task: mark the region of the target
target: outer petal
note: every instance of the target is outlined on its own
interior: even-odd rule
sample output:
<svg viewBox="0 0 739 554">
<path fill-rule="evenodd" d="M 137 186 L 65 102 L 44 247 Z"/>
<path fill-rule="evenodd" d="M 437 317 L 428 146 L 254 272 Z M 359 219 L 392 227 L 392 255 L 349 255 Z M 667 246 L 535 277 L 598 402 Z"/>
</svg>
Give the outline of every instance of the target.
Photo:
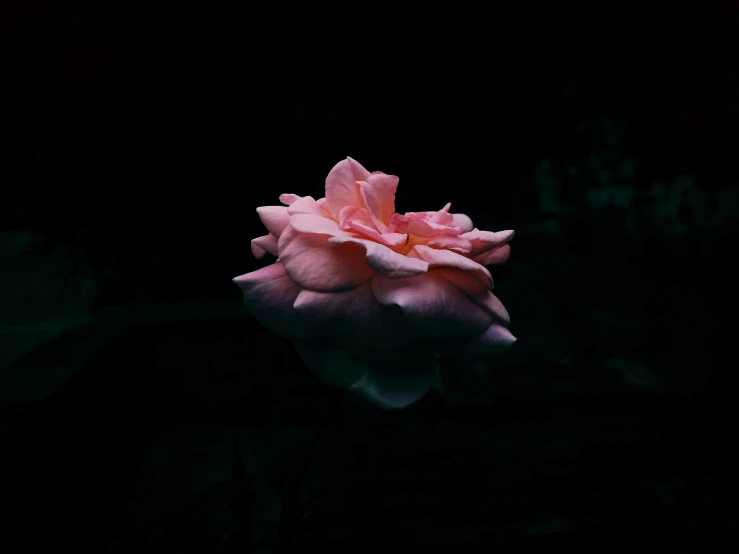
<svg viewBox="0 0 739 554">
<path fill-rule="evenodd" d="M 345 291 L 328 293 L 303 290 L 295 301 L 294 308 L 306 321 L 311 321 L 312 327 L 320 336 L 332 337 L 339 341 L 344 349 L 365 358 L 371 353 L 386 352 L 389 356 L 412 339 L 403 327 L 403 322 L 377 302 L 370 282 L 353 289 Z"/>
<path fill-rule="evenodd" d="M 280 336 L 289 337 L 302 337 L 313 336 L 308 327 L 303 324 L 293 309 L 294 302 L 300 292 L 301 288 L 289 279 L 282 263 L 277 262 L 253 272 L 232 279 L 242 290 L 245 304 L 250 313 L 264 326 Z"/>
<path fill-rule="evenodd" d="M 510 256 L 511 249 L 509 244 L 503 244 L 499 246 L 473 257 L 472 259 L 481 265 L 485 265 L 502 264 L 506 262 Z"/>
<path fill-rule="evenodd" d="M 413 339 L 467 337 L 483 332 L 494 320 L 488 311 L 474 302 L 466 295 L 451 283 L 431 271 L 425 274 L 400 280 L 388 279 L 377 275 L 372 281 L 372 289 L 377 300 L 383 306 L 394 307 L 401 312 L 400 325 L 404 332 Z"/>
<path fill-rule="evenodd" d="M 266 253 L 268 253 L 274 256 L 278 256 L 278 240 L 274 235 L 268 234 L 251 240 L 251 249 L 254 256 L 258 259 L 263 258 Z"/>
<path fill-rule="evenodd" d="M 488 312 L 494 321 L 506 325 L 510 324 L 510 317 L 506 309 L 500 300 L 485 286 L 481 282 L 469 273 L 450 268 L 437 268 L 430 271 L 434 275 L 444 279 L 462 292 L 473 302 Z"/>
<path fill-rule="evenodd" d="M 358 245 L 365 249 L 366 253 L 366 260 L 368 265 L 386 277 L 393 279 L 399 279 L 421 274 L 426 272 L 429 266 L 427 262 L 419 259 L 411 258 L 395 252 L 388 247 L 369 240 L 343 236 L 329 238 L 329 243 L 336 244 L 353 243 Z"/>
<path fill-rule="evenodd" d="M 335 244 L 329 242 L 329 236 L 318 234 L 302 234 L 296 231 L 289 225 L 278 241 L 279 257 L 284 264 L 287 275 L 301 287 L 317 291 L 332 292 L 350 289 L 368 281 L 373 273 L 365 258 L 365 251 L 351 244 Z M 332 241 L 351 237 L 335 237 L 330 239 Z"/>
<path fill-rule="evenodd" d="M 342 390 L 350 390 L 382 408 L 391 409 L 403 408 L 421 399 L 431 388 L 436 370 L 437 362 L 434 353 L 421 350 L 399 354 L 388 359 L 377 362 L 353 358 L 344 350 L 325 342 L 307 341 L 294 341 L 298 354 L 311 371 L 329 385 Z"/>
<path fill-rule="evenodd" d="M 432 239 L 428 241 L 427 246 L 439 249 L 447 249 L 462 254 L 466 254 L 470 252 L 472 247 L 471 241 L 468 240 L 459 236 L 440 236 Z"/>
<path fill-rule="evenodd" d="M 283 193 L 285 194 L 281 194 L 279 198 L 280 202 L 288 206 L 290 205 L 300 198 L 299 196 L 294 194 L 288 193 Z"/>
<path fill-rule="evenodd" d="M 488 270 L 476 262 L 464 256 L 448 250 L 439 250 L 420 244 L 415 246 L 409 255 L 414 254 L 423 260 L 428 262 L 432 267 L 450 267 L 469 272 L 477 278 L 487 283 L 489 287 L 493 286 L 492 276 Z"/>
<path fill-rule="evenodd" d="M 288 208 L 288 215 L 293 216 L 299 214 L 309 214 L 324 217 L 325 216 L 320 207 L 319 202 L 309 195 L 305 197 L 301 197 L 294 201 Z"/>
<path fill-rule="evenodd" d="M 452 226 L 456 227 L 460 229 L 463 234 L 472 230 L 474 226 L 472 221 L 467 215 L 460 213 L 452 214 L 453 218 Z"/>
<path fill-rule="evenodd" d="M 475 356 L 485 356 L 502 353 L 516 342 L 516 339 L 506 327 L 496 324 L 492 324 L 485 332 L 466 342 L 463 348 L 463 353 Z"/>
<path fill-rule="evenodd" d="M 370 174 L 363 166 L 351 158 L 348 158 L 335 165 L 329 173 L 326 179 L 325 189 L 326 193 L 326 204 L 333 218 L 338 220 L 339 213 L 344 206 L 357 206 L 361 207 L 363 203 L 359 193 L 357 181 L 366 181 Z"/>
<path fill-rule="evenodd" d="M 287 225 L 289 220 L 288 208 L 284 206 L 263 206 L 256 209 L 262 222 L 269 232 L 271 234 L 278 238 L 282 233 Z"/>
<path fill-rule="evenodd" d="M 289 221 L 291 227 L 297 232 L 303 234 L 314 234 L 330 236 L 342 236 L 351 235 L 342 229 L 336 221 L 318 215 L 304 214 L 298 214 L 291 217 Z"/>
<path fill-rule="evenodd" d="M 460 236 L 472 241 L 472 249 L 469 256 L 475 256 L 482 253 L 497 247 L 511 240 L 515 234 L 513 230 L 509 230 L 496 232 L 482 231 L 475 229 Z"/>
</svg>

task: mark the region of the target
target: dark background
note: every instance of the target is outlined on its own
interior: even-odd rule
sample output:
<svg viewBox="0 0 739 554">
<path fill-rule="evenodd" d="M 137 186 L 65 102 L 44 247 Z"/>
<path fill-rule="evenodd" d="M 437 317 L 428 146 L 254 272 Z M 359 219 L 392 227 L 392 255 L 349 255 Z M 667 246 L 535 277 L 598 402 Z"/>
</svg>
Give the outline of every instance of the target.
<svg viewBox="0 0 739 554">
<path fill-rule="evenodd" d="M 738 443 L 734 425 L 732 291 L 739 208 L 737 153 L 739 9 L 722 2 L 566 1 L 351 2 L 344 5 L 276 2 L 36 2 L 5 8 L 0 17 L 0 120 L 1 342 L 0 545 L 4 552 L 243 552 L 365 545 L 532 546 L 655 548 L 689 552 L 736 551 Z M 516 347 L 481 372 L 451 367 L 444 400 L 435 392 L 401 413 L 384 413 L 341 399 L 314 379 L 286 342 L 263 329 L 246 313 L 232 278 L 262 266 L 251 256 L 249 240 L 264 233 L 254 208 L 277 203 L 281 192 L 322 197 L 325 175 L 346 155 L 368 168 L 400 176 L 397 211 L 437 210 L 449 201 L 484 230 L 516 229 L 511 261 L 493 271 L 497 293 L 511 313 Z"/>
</svg>

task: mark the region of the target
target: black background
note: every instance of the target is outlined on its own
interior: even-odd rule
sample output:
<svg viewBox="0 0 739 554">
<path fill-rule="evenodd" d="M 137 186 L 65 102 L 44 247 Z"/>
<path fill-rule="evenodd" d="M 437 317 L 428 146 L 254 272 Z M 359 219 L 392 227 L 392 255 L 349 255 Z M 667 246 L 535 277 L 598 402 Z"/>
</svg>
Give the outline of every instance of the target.
<svg viewBox="0 0 739 554">
<path fill-rule="evenodd" d="M 736 547 L 734 462 L 739 446 L 732 430 L 731 354 L 737 207 L 737 9 L 722 3 L 508 1 L 293 3 L 264 0 L 252 3 L 36 2 L 10 9 L 0 20 L 3 74 L 0 107 L 3 232 L 31 232 L 37 239 L 25 255 L 36 260 L 38 275 L 71 283 L 64 293 L 74 297 L 78 280 L 95 282 L 91 322 L 29 352 L 8 369 L 32 391 L 18 398 L 7 383 L 3 413 L 7 441 L 2 510 L 10 551 L 139 551 L 202 552 L 270 548 L 278 527 L 261 522 L 259 495 L 281 496 L 283 483 L 303 483 L 297 469 L 310 452 L 310 436 L 331 393 L 309 375 L 287 343 L 257 325 L 246 312 L 188 317 L 190 311 L 241 303 L 231 279 L 263 265 L 251 256 L 249 240 L 264 233 L 254 208 L 277 203 L 281 192 L 322 197 L 325 176 L 336 162 L 350 155 L 368 168 L 400 176 L 396 211 L 439 210 L 447 201 L 485 230 L 516 229 L 511 261 L 492 272 L 520 342 L 483 382 L 460 384 L 450 405 L 434 393 L 406 411 L 388 415 L 344 402 L 326 431 L 304 480 L 315 479 L 318 509 L 298 526 L 283 503 L 279 544 L 416 544 L 524 544 L 679 548 L 705 552 Z M 592 157 L 611 168 L 612 185 L 633 191 L 636 223 L 628 227 L 625 207 L 593 207 L 588 198 L 601 184 Z M 3 294 L 28 298 L 21 306 L 8 300 L 3 325 L 13 326 L 47 301 L 8 277 Z M 669 215 L 657 215 L 647 197 L 657 182 L 667 187 L 682 176 L 693 176 L 695 188 L 670 209 L 669 192 L 657 197 Z M 543 160 L 560 183 L 564 212 L 548 211 L 541 198 Z M 50 390 L 33 392 L 41 377 L 27 375 L 46 367 L 75 367 Z M 226 477 L 190 458 L 193 444 L 203 447 L 202 459 L 241 460 Z M 73 264 L 61 274 L 43 264 L 62 248 Z M 627 178 L 616 170 L 626 158 L 636 160 L 637 172 Z M 250 465 L 260 452 L 270 460 L 260 477 Z M 651 368 L 613 370 L 614 357 Z M 169 461 L 157 472 L 151 457 L 164 450 Z M 727 212 L 711 226 L 695 214 Z M 150 316 L 175 306 L 183 316 Z"/>
</svg>

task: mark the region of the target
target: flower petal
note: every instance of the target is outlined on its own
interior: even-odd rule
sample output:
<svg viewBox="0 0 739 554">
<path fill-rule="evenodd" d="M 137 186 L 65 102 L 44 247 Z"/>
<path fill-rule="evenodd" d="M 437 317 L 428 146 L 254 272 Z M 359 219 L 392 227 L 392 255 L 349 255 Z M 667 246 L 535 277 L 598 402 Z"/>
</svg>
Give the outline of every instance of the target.
<svg viewBox="0 0 739 554">
<path fill-rule="evenodd" d="M 304 337 L 313 336 L 309 326 L 306 326 L 293 310 L 293 305 L 301 289 L 286 274 L 285 269 L 282 263 L 277 262 L 255 271 L 240 276 L 232 279 L 242 290 L 245 304 L 248 310 L 261 324 L 280 336 L 289 337 Z"/>
<path fill-rule="evenodd" d="M 339 220 L 340 227 L 345 230 L 354 231 L 386 246 L 395 247 L 404 246 L 408 241 L 408 235 L 397 233 L 380 232 L 375 228 L 368 212 L 365 208 L 359 208 L 347 206 L 341 210 Z"/>
<path fill-rule="evenodd" d="M 398 318 L 388 317 L 387 310 L 381 306 L 375 297 L 371 284 L 369 282 L 349 290 L 329 293 L 304 290 L 299 294 L 294 304 L 294 309 L 307 321 L 311 321 L 314 329 L 320 336 L 340 338 L 345 349 L 354 353 L 361 353 L 366 357 L 367 353 L 384 349 L 390 352 L 409 342 L 409 337 L 404 331 Z"/>
<path fill-rule="evenodd" d="M 290 217 L 289 224 L 296 232 L 303 234 L 313 234 L 333 236 L 342 236 L 351 234 L 341 229 L 340 225 L 335 221 L 318 215 L 306 214 L 298 214 Z"/>
<path fill-rule="evenodd" d="M 447 249 L 462 254 L 470 253 L 472 246 L 472 242 L 460 236 L 439 236 L 428 241 L 427 246 L 438 249 Z"/>
<path fill-rule="evenodd" d="M 257 212 L 262 222 L 269 232 L 271 234 L 278 238 L 282 233 L 287 225 L 290 217 L 288 213 L 288 208 L 284 206 L 265 206 L 257 208 Z"/>
<path fill-rule="evenodd" d="M 358 181 L 357 184 L 360 196 L 364 204 L 366 213 L 369 221 L 378 231 L 382 233 L 387 231 L 387 225 L 381 220 L 381 210 L 382 212 L 380 201 L 374 189 L 365 181 Z"/>
<path fill-rule="evenodd" d="M 290 205 L 299 199 L 300 199 L 300 196 L 294 194 L 288 193 L 283 193 L 285 194 L 281 194 L 279 198 L 280 202 L 288 206 Z"/>
<path fill-rule="evenodd" d="M 472 220 L 466 215 L 461 213 L 452 214 L 453 217 L 452 226 L 456 227 L 460 229 L 463 234 L 472 230 L 474 226 Z"/>
<path fill-rule="evenodd" d="M 427 262 L 419 259 L 411 258 L 395 252 L 385 245 L 379 244 L 370 240 L 343 236 L 337 236 L 329 239 L 329 243 L 336 244 L 354 243 L 365 249 L 366 255 L 366 261 L 368 265 L 386 277 L 393 279 L 403 278 L 421 274 L 426 272 L 429 266 Z"/>
<path fill-rule="evenodd" d="M 492 324 L 486 331 L 474 338 L 466 342 L 463 348 L 463 353 L 478 356 L 485 356 L 498 354 L 506 350 L 516 342 L 516 339 L 506 327 L 496 324 Z"/>
<path fill-rule="evenodd" d="M 480 280 L 486 282 L 489 287 L 493 286 L 492 276 L 486 268 L 478 263 L 464 256 L 449 250 L 439 250 L 420 244 L 414 247 L 409 256 L 414 254 L 431 265 L 431 267 L 450 267 L 459 269 L 469 272 Z"/>
<path fill-rule="evenodd" d="M 478 229 L 474 229 L 461 235 L 472 242 L 472 249 L 469 255 L 474 256 L 499 246 L 511 240 L 515 234 L 513 230 L 509 230 L 496 232 L 482 231 Z"/>
<path fill-rule="evenodd" d="M 292 216 L 300 214 L 310 214 L 325 217 L 321 210 L 318 202 L 312 196 L 307 196 L 305 197 L 300 197 L 288 207 L 288 214 Z"/>
<path fill-rule="evenodd" d="M 435 276 L 433 270 L 424 274 L 404 279 L 388 279 L 378 275 L 373 278 L 371 282 L 375 298 L 381 305 L 398 309 L 401 315 L 399 325 L 406 335 L 413 339 L 433 337 L 433 339 L 470 336 L 484 331 L 494 320 L 487 310 L 477 304 L 451 283 L 440 276 Z"/>
<path fill-rule="evenodd" d="M 505 325 L 510 324 L 510 317 L 508 312 L 500 300 L 488 289 L 486 285 L 469 273 L 450 268 L 436 268 L 429 271 L 436 276 L 444 279 L 463 293 L 473 302 L 487 312 L 493 320 Z"/>
<path fill-rule="evenodd" d="M 357 206 L 361 207 L 363 203 L 359 193 L 359 188 L 356 181 L 366 181 L 370 174 L 363 166 L 351 158 L 346 159 L 341 161 L 333 167 L 326 178 L 325 189 L 326 204 L 333 218 L 337 219 L 342 208 L 346 206 Z"/>
<path fill-rule="evenodd" d="M 506 243 L 473 257 L 472 259 L 481 265 L 485 265 L 502 264 L 506 262 L 510 256 L 511 250 L 510 245 Z"/>
<path fill-rule="evenodd" d="M 375 192 L 380 205 L 378 216 L 387 226 L 395 210 L 395 196 L 399 180 L 397 176 L 387 174 L 380 172 L 374 172 L 365 180 Z"/>
<path fill-rule="evenodd" d="M 266 253 L 277 256 L 278 246 L 278 240 L 274 235 L 268 234 L 251 240 L 251 249 L 254 256 L 258 259 L 263 258 Z"/>
<path fill-rule="evenodd" d="M 373 273 L 365 258 L 365 252 L 353 244 L 329 243 L 329 236 L 321 234 L 300 234 L 290 224 L 282 235 L 278 243 L 279 257 L 284 264 L 287 275 L 300 286 L 314 291 L 339 291 L 353 288 L 369 280 Z M 330 241 L 341 238 L 352 238 L 350 237 L 334 237 Z"/>
<path fill-rule="evenodd" d="M 408 235 L 397 233 L 387 233 L 381 234 L 373 228 L 358 222 L 350 220 L 347 225 L 351 230 L 363 235 L 381 244 L 391 247 L 401 247 L 408 243 Z"/>
<path fill-rule="evenodd" d="M 389 229 L 394 232 L 398 232 L 411 234 L 425 238 L 431 238 L 441 236 L 453 236 L 460 235 L 461 231 L 457 228 L 448 226 L 428 220 L 426 214 L 422 213 L 408 213 L 403 215 L 395 213 L 391 218 Z"/>
<path fill-rule="evenodd" d="M 453 216 L 449 212 L 452 203 L 447 203 L 442 209 L 436 212 L 425 212 L 426 216 L 425 219 L 432 222 L 446 226 L 452 226 L 453 220 Z"/>
<path fill-rule="evenodd" d="M 322 215 L 327 218 L 332 218 L 330 211 L 328 209 L 326 202 L 326 198 L 324 197 L 317 200 L 316 204 L 320 211 L 320 215 Z"/>
</svg>

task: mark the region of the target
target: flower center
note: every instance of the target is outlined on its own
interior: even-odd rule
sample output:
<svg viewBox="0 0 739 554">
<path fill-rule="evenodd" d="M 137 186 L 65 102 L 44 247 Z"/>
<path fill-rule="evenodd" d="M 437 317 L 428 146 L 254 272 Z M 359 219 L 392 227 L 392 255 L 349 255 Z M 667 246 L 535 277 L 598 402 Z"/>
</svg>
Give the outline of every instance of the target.
<svg viewBox="0 0 739 554">
<path fill-rule="evenodd" d="M 411 234 L 408 234 L 408 240 L 405 245 L 401 246 L 398 251 L 401 254 L 406 255 L 418 244 L 425 244 L 429 239 Z"/>
</svg>

